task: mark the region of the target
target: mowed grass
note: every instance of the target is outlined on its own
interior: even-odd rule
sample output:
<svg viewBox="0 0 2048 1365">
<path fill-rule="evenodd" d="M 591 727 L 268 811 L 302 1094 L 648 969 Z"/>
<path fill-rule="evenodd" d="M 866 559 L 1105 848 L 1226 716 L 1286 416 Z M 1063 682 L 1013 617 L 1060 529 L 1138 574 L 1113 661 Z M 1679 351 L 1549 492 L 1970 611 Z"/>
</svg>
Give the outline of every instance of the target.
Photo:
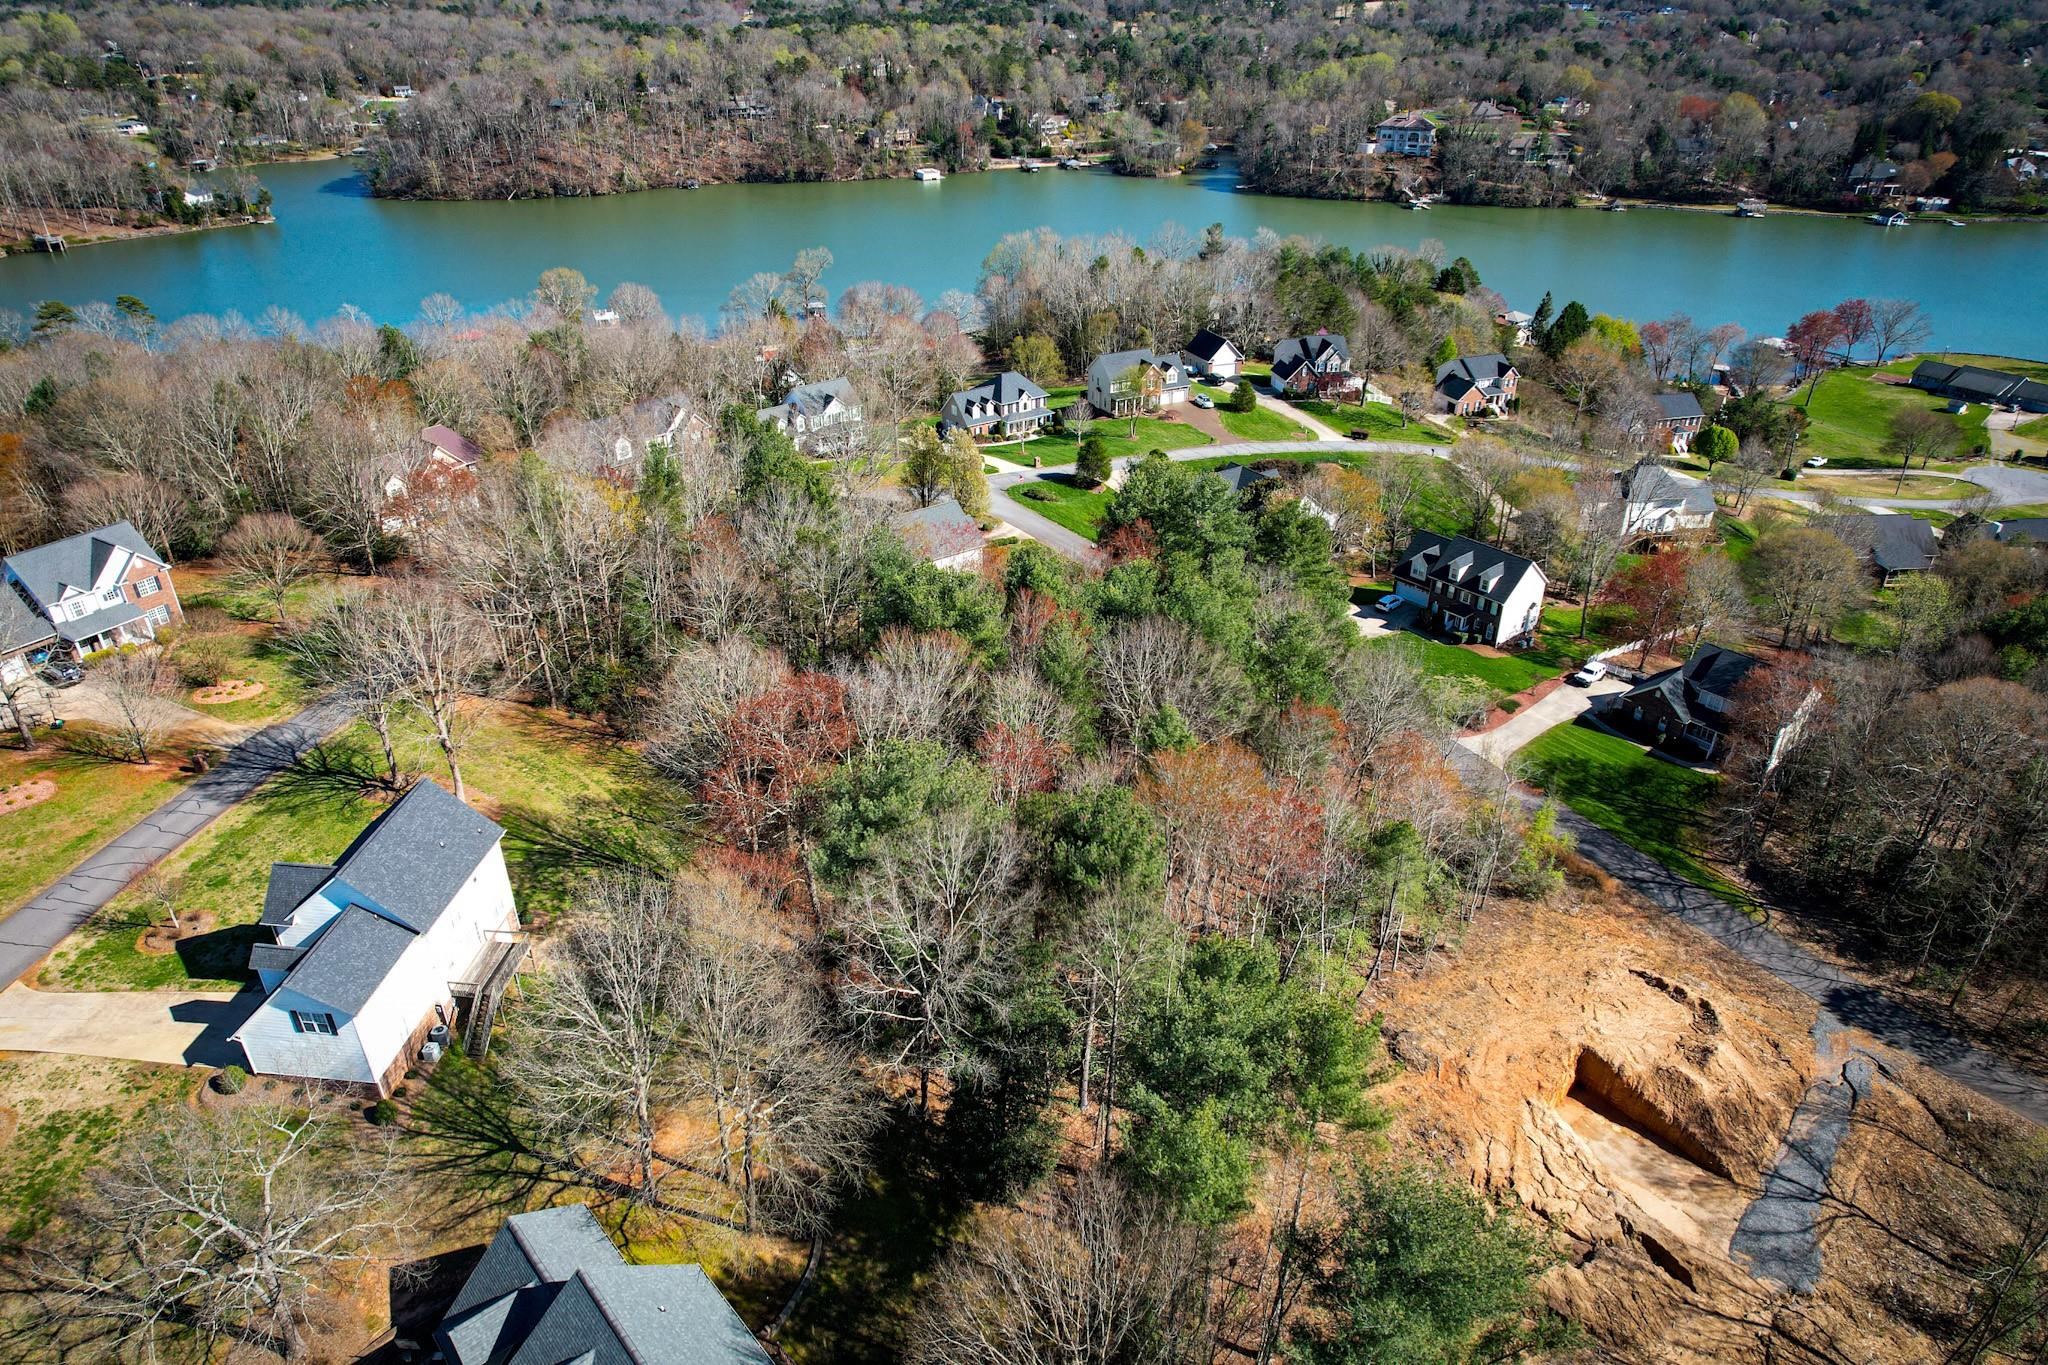
<svg viewBox="0 0 2048 1365">
<path fill-rule="evenodd" d="M 1801 458 L 1820 455 L 1842 466 L 1880 468 L 1897 463 L 1882 451 L 1891 434 L 1890 423 L 1897 413 L 1916 410 L 1946 413 L 1948 400 L 1909 386 L 1883 383 L 1873 379 L 1870 367 L 1846 367 L 1828 374 L 1820 382 L 1806 411 L 1810 427 L 1800 446 Z M 1986 439 L 1983 427 L 1986 410 L 1981 404 L 1971 404 L 1968 412 L 1950 417 L 1956 433 L 1946 462 L 1965 462 L 1972 448 Z M 1795 401 L 1805 390 L 1795 392 Z"/>
<path fill-rule="evenodd" d="M 171 762 L 142 766 L 105 760 L 72 749 L 72 741 L 93 734 L 93 726 L 74 724 L 59 736 L 45 732 L 35 751 L 25 753 L 13 747 L 0 748 L 0 788 L 47 778 L 58 786 L 49 800 L 0 815 L 0 911 L 12 911 L 106 842 L 169 798 L 188 778 Z"/>
<path fill-rule="evenodd" d="M 234 989 L 246 983 L 245 966 L 272 861 L 332 861 L 390 801 L 374 781 L 380 762 L 372 732 L 360 723 L 205 828 L 161 866 L 177 883 L 177 910 L 213 914 L 214 926 L 168 954 L 143 954 L 136 946 L 152 917 L 134 888 L 123 893 L 61 948 L 42 973 L 41 984 L 49 989 Z M 581 724 L 565 723 L 526 706 L 476 704 L 474 732 L 461 756 L 470 802 L 506 827 L 505 853 L 522 916 L 529 924 L 560 912 L 575 881 L 597 868 L 669 864 L 680 848 L 679 815 L 688 805 L 635 755 Z M 439 751 L 419 735 L 405 735 L 398 746 L 401 771 L 451 785 Z"/>
<path fill-rule="evenodd" d="M 1516 761 L 1519 774 L 1589 820 L 1698 885 L 1739 903 L 1748 898 L 1704 860 L 1701 832 L 1720 777 L 1656 758 L 1626 739 L 1580 724 L 1563 724 L 1543 734 L 1521 751 Z"/>
<path fill-rule="evenodd" d="M 1453 676 L 1474 679 L 1502 694 L 1515 694 L 1559 673 L 1566 661 L 1554 651 L 1540 648 L 1524 653 L 1495 656 L 1481 653 L 1476 650 L 1442 642 L 1411 632 L 1380 637 L 1363 642 L 1367 649 L 1409 647 L 1418 649 L 1424 672 L 1431 676 Z"/>
<path fill-rule="evenodd" d="M 1902 482 L 1895 476 L 1881 473 L 1836 475 L 1808 470 L 1803 473 L 1795 486 L 1802 492 L 1830 492 L 1843 496 L 1943 500 L 1967 497 L 1978 491 L 1979 486 L 1967 480 L 1911 472 Z"/>
<path fill-rule="evenodd" d="M 1090 422 L 1087 433 L 1102 436 L 1111 458 L 1143 455 L 1154 449 L 1173 450 L 1212 444 L 1212 437 L 1183 422 L 1151 418 L 1125 419 L 1105 418 Z M 1034 456 L 1041 467 L 1058 467 L 1075 463 L 1082 437 L 1069 433 L 1041 435 L 1021 448 L 1021 454 Z"/>
<path fill-rule="evenodd" d="M 186 1068 L 47 1054 L 17 1053 L 0 1060 L 0 1101 L 15 1113 L 17 1125 L 0 1151 L 0 1226 L 11 1240 L 26 1240 L 50 1223 L 88 1170 L 105 1164 L 110 1151 L 136 1123 L 178 1110 L 191 1099 L 202 1073 Z"/>
<path fill-rule="evenodd" d="M 1379 403 L 1356 405 L 1334 403 L 1321 400 L 1293 401 L 1293 406 L 1316 417 L 1345 437 L 1354 429 L 1365 429 L 1373 439 L 1451 440 L 1451 434 L 1438 427 L 1408 421 L 1399 410 Z"/>
<path fill-rule="evenodd" d="M 222 704 L 202 705 L 192 699 L 198 689 L 186 688 L 181 699 L 202 715 L 238 724 L 268 723 L 295 714 L 308 700 L 305 686 L 291 671 L 286 654 L 267 632 L 244 629 L 181 635 L 170 648 L 169 657 L 175 667 L 181 653 L 204 649 L 220 650 L 227 663 L 222 680 L 245 679 L 262 683 L 264 691 L 246 699 Z"/>
<path fill-rule="evenodd" d="M 1231 411 L 1219 402 L 1217 413 L 1224 427 L 1236 439 L 1247 441 L 1280 441 L 1310 439 L 1309 431 L 1283 414 L 1266 408 L 1256 408 L 1247 412 Z"/>
<path fill-rule="evenodd" d="M 1104 488 L 1089 489 L 1063 478 L 1045 477 L 1036 481 L 1017 485 L 1010 490 L 1010 495 L 1026 508 L 1092 541 L 1099 538 L 1101 523 L 1115 494 Z M 1026 490 L 1043 491 L 1044 497 L 1024 496 Z"/>
</svg>

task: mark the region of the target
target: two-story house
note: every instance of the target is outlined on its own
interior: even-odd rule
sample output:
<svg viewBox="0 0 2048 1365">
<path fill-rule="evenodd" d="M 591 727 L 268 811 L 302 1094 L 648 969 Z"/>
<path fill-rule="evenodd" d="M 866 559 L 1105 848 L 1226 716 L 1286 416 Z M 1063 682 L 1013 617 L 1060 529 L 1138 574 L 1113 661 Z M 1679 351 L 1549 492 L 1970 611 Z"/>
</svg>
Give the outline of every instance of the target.
<svg viewBox="0 0 2048 1365">
<path fill-rule="evenodd" d="M 159 628 L 182 620 L 182 610 L 168 563 L 128 521 L 121 521 L 9 556 L 0 566 L 8 585 L 31 610 L 50 623 L 63 648 L 77 657 L 123 644 L 152 640 Z"/>
<path fill-rule="evenodd" d="M 1679 453 L 1688 452 L 1691 441 L 1705 424 L 1705 414 L 1696 396 L 1689 391 L 1680 390 L 1656 394 L 1658 413 L 1652 423 L 1653 431 L 1660 436 L 1670 450 Z"/>
<path fill-rule="evenodd" d="M 1435 373 L 1435 392 L 1443 410 L 1454 415 L 1472 416 L 1483 412 L 1498 415 L 1505 413 L 1517 397 L 1519 375 L 1514 365 L 1501 353 L 1458 357 L 1439 366 Z"/>
<path fill-rule="evenodd" d="M 1182 352 L 1183 363 L 1190 372 L 1219 382 L 1235 380 L 1241 371 L 1244 353 L 1228 338 L 1210 328 L 1203 328 L 1196 333 Z"/>
<path fill-rule="evenodd" d="M 508 973 L 520 950 L 517 914 L 501 844 L 505 830 L 432 781 L 423 778 L 365 829 L 333 864 L 274 863 L 249 961 L 266 998 L 234 1033 L 253 1072 L 313 1079 L 380 1096 L 388 1094 L 436 1025 L 454 1029 L 459 992 L 477 996 Z"/>
<path fill-rule="evenodd" d="M 1737 687 L 1764 664 L 1749 654 L 1705 643 L 1683 665 L 1649 677 L 1609 703 L 1605 718 L 1659 748 L 1671 748 L 1703 760 L 1713 757 L 1725 741 Z"/>
<path fill-rule="evenodd" d="M 1098 411 L 1107 416 L 1122 417 L 1184 403 L 1192 390 L 1188 373 L 1177 356 L 1159 354 L 1146 348 L 1099 355 L 1089 366 L 1086 377 L 1088 402 Z"/>
<path fill-rule="evenodd" d="M 1424 114 L 1410 111 L 1397 114 L 1383 121 L 1376 129 L 1376 142 L 1380 154 L 1416 157 L 1428 157 L 1434 155 L 1438 128 Z"/>
<path fill-rule="evenodd" d="M 1623 508 L 1623 532 L 1629 540 L 1701 535 L 1711 532 L 1717 508 L 1712 489 L 1702 480 L 1679 474 L 1647 459 L 1616 475 L 1617 493 Z"/>
<path fill-rule="evenodd" d="M 1046 391 L 1017 371 L 1004 371 L 985 383 L 953 393 L 942 408 L 939 430 L 942 437 L 956 430 L 964 430 L 979 438 L 997 435 L 1012 439 L 1034 434 L 1051 419 Z"/>
<path fill-rule="evenodd" d="M 15 683 L 26 677 L 31 667 L 42 662 L 57 643 L 56 632 L 50 621 L 32 608 L 15 592 L 0 588 L 0 698 L 4 698 L 5 685 Z"/>
<path fill-rule="evenodd" d="M 1363 383 L 1353 372 L 1347 337 L 1320 331 L 1317 335 L 1283 339 L 1274 346 L 1270 384 L 1275 393 L 1314 397 L 1337 396 L 1358 391 Z"/>
<path fill-rule="evenodd" d="M 857 442 L 862 434 L 863 410 L 850 380 L 843 376 L 791 388 L 781 404 L 758 409 L 756 415 L 761 421 L 789 435 L 801 451 L 807 454 L 840 452 Z"/>
<path fill-rule="evenodd" d="M 1395 564 L 1395 594 L 1418 606 L 1424 619 L 1438 632 L 1506 649 L 1529 642 L 1538 628 L 1548 583 L 1540 567 L 1529 559 L 1463 536 L 1416 533 Z"/>
</svg>

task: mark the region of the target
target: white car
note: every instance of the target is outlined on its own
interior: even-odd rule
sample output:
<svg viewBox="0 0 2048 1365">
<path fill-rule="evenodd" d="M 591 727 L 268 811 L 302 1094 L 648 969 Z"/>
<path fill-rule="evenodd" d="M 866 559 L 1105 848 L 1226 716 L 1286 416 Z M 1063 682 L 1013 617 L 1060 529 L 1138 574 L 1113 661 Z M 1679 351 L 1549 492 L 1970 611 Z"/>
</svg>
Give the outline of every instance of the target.
<svg viewBox="0 0 2048 1365">
<path fill-rule="evenodd" d="M 1587 688 L 1607 675 L 1608 669 L 1605 664 L 1597 660 L 1590 660 L 1568 678 L 1570 684 Z"/>
<path fill-rule="evenodd" d="M 1194 406 L 1205 409 L 1211 409 L 1215 407 L 1215 400 L 1206 394 L 1196 393 L 1191 400 Z"/>
<path fill-rule="evenodd" d="M 1824 456 L 1816 456 L 1806 459 L 1804 462 L 1805 467 L 1812 468 L 1824 468 L 1828 463 L 1828 457 Z"/>
<path fill-rule="evenodd" d="M 1384 613 L 1390 613 L 1403 605 L 1406 600 L 1397 594 L 1389 594 L 1380 598 L 1374 605 Z"/>
</svg>

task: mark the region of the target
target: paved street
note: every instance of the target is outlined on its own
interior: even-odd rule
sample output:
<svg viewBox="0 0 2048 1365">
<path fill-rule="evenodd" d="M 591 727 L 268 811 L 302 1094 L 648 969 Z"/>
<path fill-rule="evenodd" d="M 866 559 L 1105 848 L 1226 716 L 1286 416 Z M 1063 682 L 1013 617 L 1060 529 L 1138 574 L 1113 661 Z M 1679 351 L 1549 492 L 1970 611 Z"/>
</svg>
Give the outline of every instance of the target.
<svg viewBox="0 0 2048 1365">
<path fill-rule="evenodd" d="M 338 702 L 321 702 L 240 742 L 213 771 L 197 779 L 5 919 L 0 921 L 0 979 L 11 983 L 27 973 L 60 942 L 144 870 L 175 849 L 347 721 L 348 709 Z"/>
</svg>

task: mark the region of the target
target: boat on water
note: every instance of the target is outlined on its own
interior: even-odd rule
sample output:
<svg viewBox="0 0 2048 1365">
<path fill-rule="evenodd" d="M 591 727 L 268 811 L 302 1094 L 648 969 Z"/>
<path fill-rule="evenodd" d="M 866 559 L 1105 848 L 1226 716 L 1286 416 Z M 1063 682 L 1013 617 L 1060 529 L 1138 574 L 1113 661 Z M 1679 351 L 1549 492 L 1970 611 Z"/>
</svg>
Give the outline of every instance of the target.
<svg viewBox="0 0 2048 1365">
<path fill-rule="evenodd" d="M 1019 163 L 1018 169 L 1023 173 L 1036 173 L 1042 169 L 1039 165 L 1033 162 L 1026 160 Z"/>
<path fill-rule="evenodd" d="M 1747 218 L 1760 218 L 1766 215 L 1767 207 L 1765 201 L 1758 199 L 1746 199 L 1739 202 L 1735 212 L 1735 216 Z"/>
<path fill-rule="evenodd" d="M 1902 212 L 1893 212 L 1888 214 L 1876 213 L 1869 215 L 1868 221 L 1886 228 L 1906 227 L 1911 220 Z"/>
<path fill-rule="evenodd" d="M 1963 227 L 1967 225 L 1963 220 L 1948 219 L 1947 224 L 1952 227 Z"/>
<path fill-rule="evenodd" d="M 1431 206 L 1427 200 L 1418 198 L 1408 201 L 1407 208 L 1413 211 L 1427 211 Z"/>
<path fill-rule="evenodd" d="M 1625 213 L 1628 207 L 1623 203 L 1619 201 L 1610 201 L 1604 207 L 1606 211 L 1617 213 Z"/>
<path fill-rule="evenodd" d="M 701 182 L 695 177 L 686 179 L 683 183 L 681 187 L 687 190 L 694 190 L 699 188 Z"/>
<path fill-rule="evenodd" d="M 929 183 L 940 182 L 943 178 L 943 174 L 939 169 L 932 167 L 921 167 L 914 170 L 914 178 L 920 182 Z"/>
</svg>

